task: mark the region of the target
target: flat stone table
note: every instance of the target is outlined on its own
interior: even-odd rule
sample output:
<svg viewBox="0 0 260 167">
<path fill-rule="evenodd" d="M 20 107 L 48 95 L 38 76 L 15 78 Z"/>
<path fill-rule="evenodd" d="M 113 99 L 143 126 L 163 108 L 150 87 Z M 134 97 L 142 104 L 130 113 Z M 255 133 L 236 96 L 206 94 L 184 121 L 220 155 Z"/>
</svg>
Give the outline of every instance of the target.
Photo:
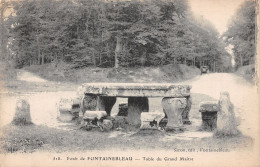
<svg viewBox="0 0 260 167">
<path fill-rule="evenodd" d="M 190 92 L 191 86 L 187 85 L 178 85 L 166 83 L 88 83 L 82 85 L 78 90 L 79 94 L 83 95 L 81 106 L 83 114 L 87 110 L 93 110 L 106 111 L 108 116 L 110 116 L 111 110 L 116 101 L 116 98 L 119 97 L 128 98 L 128 123 L 137 127 L 141 125 L 141 121 L 140 117 L 142 112 L 149 112 L 149 107 L 148 98 L 159 97 L 163 97 L 162 102 L 162 106 L 166 115 L 168 119 L 167 128 L 178 128 L 182 127 L 184 123 L 190 122 L 189 119 L 189 112 L 191 105 Z"/>
</svg>

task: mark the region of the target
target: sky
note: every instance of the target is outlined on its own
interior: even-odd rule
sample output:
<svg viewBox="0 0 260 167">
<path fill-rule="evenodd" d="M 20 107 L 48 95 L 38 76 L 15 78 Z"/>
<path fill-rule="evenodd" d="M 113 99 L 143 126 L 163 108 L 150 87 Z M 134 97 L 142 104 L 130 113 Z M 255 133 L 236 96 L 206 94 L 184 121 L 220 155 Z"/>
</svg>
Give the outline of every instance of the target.
<svg viewBox="0 0 260 167">
<path fill-rule="evenodd" d="M 206 19 L 210 21 L 216 28 L 219 32 L 221 34 L 227 30 L 227 24 L 230 18 L 234 15 L 236 11 L 242 3 L 246 1 L 247 0 L 189 0 L 189 3 L 192 11 L 197 15 L 202 16 Z"/>
</svg>

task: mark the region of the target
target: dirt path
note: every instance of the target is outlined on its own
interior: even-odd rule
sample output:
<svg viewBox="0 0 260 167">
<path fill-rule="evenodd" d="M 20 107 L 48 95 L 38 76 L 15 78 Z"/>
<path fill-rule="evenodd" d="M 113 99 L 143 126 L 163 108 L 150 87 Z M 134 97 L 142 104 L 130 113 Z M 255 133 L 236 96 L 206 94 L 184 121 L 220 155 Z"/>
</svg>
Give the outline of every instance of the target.
<svg viewBox="0 0 260 167">
<path fill-rule="evenodd" d="M 36 83 L 41 82 L 46 82 L 48 81 L 30 72 L 23 70 L 17 70 L 17 80 L 29 82 L 38 82 Z"/>
</svg>

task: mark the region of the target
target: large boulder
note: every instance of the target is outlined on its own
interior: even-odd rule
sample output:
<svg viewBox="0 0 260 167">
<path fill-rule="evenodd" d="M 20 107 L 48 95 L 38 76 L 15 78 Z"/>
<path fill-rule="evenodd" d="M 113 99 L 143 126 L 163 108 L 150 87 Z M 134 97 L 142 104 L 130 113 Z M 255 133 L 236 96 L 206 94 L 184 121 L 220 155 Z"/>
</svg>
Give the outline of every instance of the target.
<svg viewBox="0 0 260 167">
<path fill-rule="evenodd" d="M 30 105 L 28 101 L 24 99 L 18 99 L 16 102 L 16 110 L 15 115 L 12 122 L 15 125 L 27 125 L 32 124 L 30 112 Z"/>
<path fill-rule="evenodd" d="M 228 92 L 221 92 L 220 94 L 219 105 L 219 109 L 217 123 L 217 130 L 215 131 L 215 135 L 218 136 L 234 136 L 238 134 L 239 132 L 237 128 L 236 120 L 235 118 L 234 107 L 230 100 L 230 97 Z"/>
</svg>

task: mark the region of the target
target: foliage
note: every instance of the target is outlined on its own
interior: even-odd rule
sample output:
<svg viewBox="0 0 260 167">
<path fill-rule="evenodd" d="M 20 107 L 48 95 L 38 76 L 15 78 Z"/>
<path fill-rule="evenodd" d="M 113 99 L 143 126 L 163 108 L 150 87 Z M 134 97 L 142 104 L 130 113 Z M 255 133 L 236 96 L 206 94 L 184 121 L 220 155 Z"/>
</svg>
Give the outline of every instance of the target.
<svg viewBox="0 0 260 167">
<path fill-rule="evenodd" d="M 10 35 L 10 52 L 15 56 L 15 60 L 18 67 L 35 64 L 40 64 L 63 61 L 69 62 L 74 68 L 78 68 L 86 66 L 107 67 L 121 66 L 123 67 L 152 66 L 181 63 L 195 66 L 208 65 L 212 71 L 218 71 L 223 69 L 223 57 L 228 55 L 218 37 L 218 33 L 209 22 L 201 18 L 192 16 L 187 0 L 147 0 L 141 1 L 137 0 L 127 1 L 75 0 L 74 1 L 68 0 L 60 1 L 44 0 L 32 1 L 24 0 L 13 4 L 16 14 L 9 17 L 5 23 L 8 28 Z"/>
<path fill-rule="evenodd" d="M 241 66 L 248 65 L 254 63 L 256 49 L 255 38 L 255 25 L 256 27 L 255 18 L 255 12 L 256 2 L 254 1 L 245 1 L 237 11 L 236 13 L 230 22 L 228 30 L 223 34 L 223 37 L 228 45 L 231 45 L 235 58 L 236 66 Z"/>
</svg>

